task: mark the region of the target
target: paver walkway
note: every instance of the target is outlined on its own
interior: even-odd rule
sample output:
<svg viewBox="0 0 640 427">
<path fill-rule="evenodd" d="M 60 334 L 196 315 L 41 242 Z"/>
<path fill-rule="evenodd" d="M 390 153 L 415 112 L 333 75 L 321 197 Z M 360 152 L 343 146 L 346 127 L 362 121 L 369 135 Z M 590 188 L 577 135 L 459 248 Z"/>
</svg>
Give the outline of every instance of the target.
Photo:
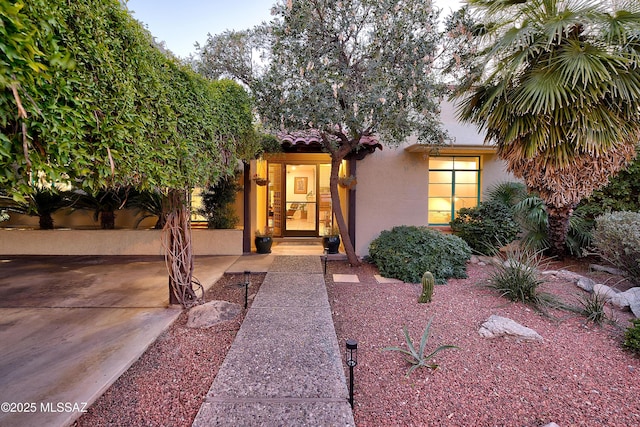
<svg viewBox="0 0 640 427">
<path fill-rule="evenodd" d="M 276 256 L 211 388 L 192 426 L 232 425 L 289 426 L 354 426 L 353 414 L 347 400 L 348 394 L 342 363 L 343 352 L 338 345 L 319 256 Z"/>
</svg>

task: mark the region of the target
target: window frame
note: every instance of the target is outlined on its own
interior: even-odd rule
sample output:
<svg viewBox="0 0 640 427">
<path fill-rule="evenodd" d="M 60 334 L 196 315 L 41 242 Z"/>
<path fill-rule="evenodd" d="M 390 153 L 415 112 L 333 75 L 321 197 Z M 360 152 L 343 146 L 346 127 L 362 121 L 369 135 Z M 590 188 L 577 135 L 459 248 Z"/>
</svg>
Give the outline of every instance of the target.
<svg viewBox="0 0 640 427">
<path fill-rule="evenodd" d="M 459 209 L 466 206 L 456 207 L 456 172 L 475 172 L 477 177 L 476 188 L 476 198 L 475 196 L 476 206 L 480 203 L 481 175 L 482 155 L 463 155 L 459 156 L 453 155 L 443 155 L 441 156 L 429 156 L 428 161 L 428 175 L 432 172 L 445 172 L 449 173 L 451 178 L 450 211 L 450 221 L 454 220 Z M 431 184 L 436 185 L 441 183 L 431 183 L 431 176 L 428 176 L 427 193 L 427 222 L 429 226 L 449 226 L 450 222 L 431 222 L 429 217 L 432 211 L 430 207 L 432 198 L 434 199 L 443 196 L 431 197 Z M 456 161 L 473 158 L 477 163 L 477 169 L 456 169 Z M 431 159 L 451 159 L 451 169 L 435 168 L 431 168 Z"/>
</svg>

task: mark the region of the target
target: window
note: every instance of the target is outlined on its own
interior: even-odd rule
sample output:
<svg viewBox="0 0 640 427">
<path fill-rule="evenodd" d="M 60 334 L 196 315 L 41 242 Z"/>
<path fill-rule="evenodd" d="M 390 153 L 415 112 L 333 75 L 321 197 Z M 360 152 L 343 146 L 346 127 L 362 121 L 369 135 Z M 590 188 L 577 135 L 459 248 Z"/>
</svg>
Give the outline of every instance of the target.
<svg viewBox="0 0 640 427">
<path fill-rule="evenodd" d="M 468 208 L 477 206 L 479 199 L 479 173 L 480 157 L 429 157 L 428 221 L 430 225 L 448 225 L 457 210 L 464 207 Z"/>
</svg>

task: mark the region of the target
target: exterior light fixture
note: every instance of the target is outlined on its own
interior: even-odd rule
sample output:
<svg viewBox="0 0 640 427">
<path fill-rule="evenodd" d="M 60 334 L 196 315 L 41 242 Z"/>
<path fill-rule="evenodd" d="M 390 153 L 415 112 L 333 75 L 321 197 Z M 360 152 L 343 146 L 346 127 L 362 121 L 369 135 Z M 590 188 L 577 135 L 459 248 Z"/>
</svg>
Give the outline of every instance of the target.
<svg viewBox="0 0 640 427">
<path fill-rule="evenodd" d="M 249 271 L 244 271 L 244 281 L 245 293 L 244 308 L 247 309 L 248 305 L 248 288 L 250 284 L 250 276 L 251 272 Z"/>
<path fill-rule="evenodd" d="M 354 389 L 354 368 L 357 364 L 357 341 L 350 339 L 346 341 L 346 363 L 349 368 L 350 379 L 349 386 L 349 402 L 352 409 L 353 409 L 354 401 L 353 393 Z"/>
</svg>

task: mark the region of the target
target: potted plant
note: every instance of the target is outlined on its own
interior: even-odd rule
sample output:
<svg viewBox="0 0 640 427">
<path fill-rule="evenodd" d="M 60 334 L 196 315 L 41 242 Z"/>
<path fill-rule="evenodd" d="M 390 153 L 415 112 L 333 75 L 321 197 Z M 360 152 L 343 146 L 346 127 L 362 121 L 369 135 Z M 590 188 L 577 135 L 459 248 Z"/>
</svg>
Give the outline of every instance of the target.
<svg viewBox="0 0 640 427">
<path fill-rule="evenodd" d="M 334 227 L 329 227 L 326 231 L 325 235 L 323 237 L 323 246 L 327 251 L 328 254 L 337 254 L 340 244 L 340 237 L 338 228 Z"/>
<path fill-rule="evenodd" d="M 272 233 L 271 229 L 267 227 L 264 231 L 258 230 L 256 232 L 254 241 L 256 248 L 257 253 L 264 254 L 271 253 L 271 247 L 273 242 Z"/>
</svg>

